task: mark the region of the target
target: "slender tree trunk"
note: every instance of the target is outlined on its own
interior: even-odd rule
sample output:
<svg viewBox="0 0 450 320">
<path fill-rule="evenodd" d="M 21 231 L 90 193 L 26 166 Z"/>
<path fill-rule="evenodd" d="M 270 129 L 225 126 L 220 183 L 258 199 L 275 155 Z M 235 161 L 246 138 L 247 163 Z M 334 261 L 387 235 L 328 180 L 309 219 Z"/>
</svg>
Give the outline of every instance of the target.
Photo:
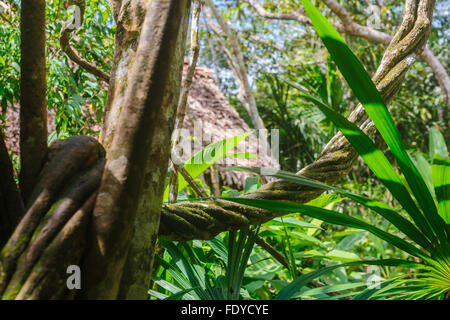
<svg viewBox="0 0 450 320">
<path fill-rule="evenodd" d="M 160 213 L 165 180 L 170 153 L 169 147 L 175 122 L 175 116 L 178 104 L 178 99 L 180 95 L 182 72 L 189 20 L 190 0 L 182 1 L 178 0 L 180 6 L 171 18 L 170 23 L 179 22 L 178 36 L 172 59 L 168 61 L 169 67 L 168 81 L 164 92 L 163 103 L 160 109 L 163 114 L 154 120 L 153 124 L 155 128 L 152 133 L 154 141 L 147 155 L 146 169 L 150 171 L 145 177 L 156 185 L 146 183 L 143 192 L 139 197 L 139 205 L 135 222 L 135 228 L 122 277 L 118 299 L 147 299 L 149 286 L 151 279 L 156 240 L 159 228 Z M 160 58 L 160 63 L 167 59 L 162 51 Z M 157 72 L 167 72 L 163 65 Z"/>
<path fill-rule="evenodd" d="M 45 28 L 45 0 L 34 0 L 32 1 L 21 1 L 21 49 L 20 114 L 20 141 L 21 159 L 20 182 L 21 193 L 26 202 L 31 193 L 33 188 L 37 181 L 47 150 L 47 120 L 46 85 L 45 50 L 46 43 Z"/>
<path fill-rule="evenodd" d="M 210 12 L 208 15 L 209 24 L 215 33 L 224 52 L 228 64 L 233 73 L 238 84 L 238 88 L 239 92 L 238 97 L 241 102 L 249 114 L 255 129 L 262 130 L 266 128 L 259 114 L 254 94 L 249 82 L 243 55 L 240 47 L 240 43 L 234 32 L 216 8 L 211 0 L 205 0 Z M 231 54 L 227 48 L 225 42 L 222 38 L 222 34 L 227 38 L 226 43 L 231 47 Z M 215 26 L 212 16 L 216 19 L 218 26 Z"/>
</svg>

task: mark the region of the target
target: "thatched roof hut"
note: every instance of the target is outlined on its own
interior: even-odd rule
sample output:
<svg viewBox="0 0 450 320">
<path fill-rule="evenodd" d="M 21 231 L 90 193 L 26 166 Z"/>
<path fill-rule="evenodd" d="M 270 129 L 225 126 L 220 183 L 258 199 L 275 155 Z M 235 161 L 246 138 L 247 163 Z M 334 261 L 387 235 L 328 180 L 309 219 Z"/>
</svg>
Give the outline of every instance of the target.
<svg viewBox="0 0 450 320">
<path fill-rule="evenodd" d="M 189 131 L 190 136 L 195 137 L 193 144 L 193 153 L 214 142 L 252 131 L 227 100 L 216 84 L 211 70 L 197 66 L 188 100 L 188 106 L 184 122 L 183 129 Z M 228 152 L 257 154 L 258 158 L 254 159 L 230 158 L 219 160 L 215 167 L 235 166 L 279 168 L 279 163 L 270 156 L 270 150 L 264 154 L 259 153 L 258 133 L 255 132 L 238 145 L 234 150 L 228 150 Z M 6 117 L 6 124 L 5 131 L 7 148 L 15 154 L 19 155 L 19 105 L 8 106 Z M 219 171 L 220 183 L 240 190 L 244 188 L 246 178 L 252 174 L 229 171 Z M 49 110 L 48 119 L 49 134 L 55 130 L 55 110 Z M 209 171 L 204 175 L 205 181 L 210 182 Z M 85 112 L 90 112 L 89 108 L 85 108 Z M 184 155 L 181 160 L 189 158 Z M 89 129 L 98 130 L 98 127 Z"/>
</svg>

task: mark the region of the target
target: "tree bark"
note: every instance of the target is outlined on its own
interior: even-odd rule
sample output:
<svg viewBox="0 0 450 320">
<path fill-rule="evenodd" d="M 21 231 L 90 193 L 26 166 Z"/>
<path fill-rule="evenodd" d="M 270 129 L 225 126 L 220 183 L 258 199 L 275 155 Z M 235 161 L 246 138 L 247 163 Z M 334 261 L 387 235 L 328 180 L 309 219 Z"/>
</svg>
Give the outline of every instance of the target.
<svg viewBox="0 0 450 320">
<path fill-rule="evenodd" d="M 190 0 L 154 0 L 150 2 L 134 2 L 122 7 L 122 14 L 117 17 L 119 24 L 122 18 L 127 24 L 118 35 L 122 45 L 135 45 L 132 61 L 121 54 L 115 60 L 126 64 L 114 67 L 116 71 L 128 71 L 119 78 L 114 72 L 112 93 L 121 95 L 121 106 L 112 124 L 117 130 L 111 132 L 107 159 L 105 164 L 103 148 L 92 137 L 72 137 L 64 141 L 56 141 L 45 156 L 45 166 L 31 196 L 25 215 L 0 253 L 0 296 L 4 299 L 49 299 L 74 298 L 74 292 L 67 289 L 65 283 L 67 265 L 82 265 L 83 288 L 76 297 L 94 299 L 135 298 L 146 298 L 156 237 L 158 232 L 163 190 L 170 150 L 170 142 L 179 95 L 190 5 Z M 130 25 L 136 28 L 126 30 Z M 127 88 L 120 92 L 114 90 Z"/>
<path fill-rule="evenodd" d="M 26 203 L 31 193 L 33 188 L 37 181 L 47 149 L 47 114 L 46 91 L 46 69 L 45 54 L 46 46 L 45 23 L 45 0 L 35 0 L 31 1 L 21 1 L 21 69 L 20 92 L 20 146 L 21 156 L 20 187 L 23 198 Z"/>
<path fill-rule="evenodd" d="M 107 160 L 94 211 L 90 241 L 83 269 L 88 273 L 85 279 L 85 298 L 115 299 L 118 295 L 122 298 L 146 298 L 155 243 L 157 235 L 163 191 L 170 151 L 170 142 L 179 96 L 190 0 L 153 0 L 145 8 L 146 12 L 134 60 L 129 72 L 127 89 L 124 95 L 120 114 L 116 124 L 118 133 L 111 135 L 111 143 L 107 148 Z"/>
<path fill-rule="evenodd" d="M 105 72 L 101 70 L 94 64 L 87 61 L 80 56 L 70 45 L 70 37 L 72 32 L 76 30 L 76 26 L 72 26 L 73 22 L 69 19 L 63 26 L 61 30 L 60 37 L 60 46 L 63 51 L 73 62 L 77 64 L 88 72 L 92 74 L 102 80 L 106 82 L 110 81 L 109 75 Z M 72 0 L 71 2 L 79 8 L 80 12 L 80 26 L 82 26 L 84 22 L 84 17 L 86 5 L 85 0 Z"/>
<path fill-rule="evenodd" d="M 61 261 L 45 254 L 56 249 L 54 245 L 59 246 L 57 238 L 68 245 L 73 240 L 87 238 L 83 230 L 69 227 L 72 223 L 76 223 L 72 219 L 78 210 L 82 209 L 84 216 L 91 211 L 82 208 L 88 200 L 98 189 L 104 162 L 104 150 L 93 137 L 72 137 L 64 141 L 57 141 L 52 144 L 46 156 L 47 160 L 43 170 L 30 198 L 30 202 L 25 215 L 6 244 L 0 252 L 0 299 L 15 299 L 19 297 L 26 299 L 48 299 L 52 297 L 61 298 L 66 297 L 67 289 L 64 282 L 66 277 L 66 268 L 72 264 L 79 264 L 83 247 L 76 247 L 75 252 L 61 252 L 67 260 Z M 37 290 L 41 285 L 41 280 L 47 276 L 56 277 L 60 280 L 50 283 L 46 282 L 47 289 Z M 71 228 L 71 236 L 64 233 L 64 228 Z M 60 271 L 54 275 L 55 270 Z"/>
<path fill-rule="evenodd" d="M 0 249 L 6 243 L 17 225 L 24 214 L 24 206 L 17 186 L 14 177 L 13 167 L 6 148 L 2 132 L 0 132 L 0 172 L 1 176 L 0 183 Z"/>
</svg>

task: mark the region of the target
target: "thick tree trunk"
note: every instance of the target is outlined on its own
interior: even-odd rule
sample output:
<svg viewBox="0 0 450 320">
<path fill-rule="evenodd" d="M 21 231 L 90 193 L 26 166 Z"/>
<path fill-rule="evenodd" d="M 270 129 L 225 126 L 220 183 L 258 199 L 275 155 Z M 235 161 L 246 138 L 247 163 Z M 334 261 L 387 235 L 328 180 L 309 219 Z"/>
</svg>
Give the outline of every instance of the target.
<svg viewBox="0 0 450 320">
<path fill-rule="evenodd" d="M 78 229 L 73 225 L 84 224 L 88 221 L 90 211 L 86 206 L 93 194 L 95 194 L 99 186 L 104 163 L 104 150 L 93 137 L 72 137 L 64 141 L 57 141 L 50 147 L 47 156 L 47 162 L 30 198 L 30 202 L 25 215 L 6 244 L 0 252 L 0 297 L 4 299 L 13 299 L 17 298 L 32 299 L 64 298 L 68 293 L 65 284 L 66 270 L 69 265 L 78 265 L 82 256 L 86 234 L 83 228 Z M 58 252 L 59 248 L 63 248 L 63 252 Z M 72 247 L 72 242 L 79 244 Z M 51 282 L 50 279 L 59 279 Z"/>
<path fill-rule="evenodd" d="M 120 298 L 146 298 L 155 243 L 158 229 L 163 190 L 169 157 L 171 133 L 173 129 L 180 88 L 190 0 L 153 0 L 148 7 L 139 37 L 139 42 L 133 64 L 129 71 L 128 82 L 116 127 L 116 133 L 109 137 L 111 144 L 107 149 L 107 160 L 94 212 L 92 226 L 92 238 L 89 242 L 88 250 L 83 269 L 89 271 L 85 278 L 86 298 L 116 298 L 120 289 Z"/>
</svg>

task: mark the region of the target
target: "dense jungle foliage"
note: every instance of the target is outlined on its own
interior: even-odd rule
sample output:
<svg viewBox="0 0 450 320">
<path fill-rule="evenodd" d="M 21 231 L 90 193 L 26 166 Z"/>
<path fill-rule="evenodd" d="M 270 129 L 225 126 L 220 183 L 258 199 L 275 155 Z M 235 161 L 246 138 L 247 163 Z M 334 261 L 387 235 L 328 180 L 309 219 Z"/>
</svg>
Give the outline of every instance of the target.
<svg viewBox="0 0 450 320">
<path fill-rule="evenodd" d="M 450 164 L 447 144 L 450 138 L 448 107 L 441 92 L 439 83 L 429 66 L 420 58 L 411 67 L 399 91 L 387 107 L 370 80 L 382 60 L 386 46 L 344 33 L 342 40 L 329 22 L 335 23 L 339 20 L 322 1 L 255 1 L 270 13 L 285 13 L 303 5 L 313 25 L 302 24 L 297 21 L 268 19 L 258 14 L 247 1 L 213 0 L 215 5 L 238 39 L 259 113 L 267 129 L 279 129 L 280 172 L 273 174 L 275 178 L 322 189 L 327 192 L 304 205 L 264 200 L 248 200 L 236 197 L 261 187 L 260 177 L 248 178 L 242 191 L 223 186 L 221 194 L 225 199 L 287 214 L 261 225 L 238 231 L 225 232 L 208 241 L 196 240 L 185 242 L 159 241 L 149 299 L 259 299 L 445 299 L 450 293 L 449 194 Z M 109 85 L 71 61 L 61 49 L 59 37 L 63 23 L 74 14 L 63 0 L 47 1 L 47 53 L 48 109 L 54 120 L 54 126 L 48 142 L 76 135 L 90 135 L 99 138 Z M 19 108 L 20 43 L 18 1 L 0 1 L 8 4 L 9 12 L 1 7 L 0 40 L 0 130 L 5 130 L 9 110 Z M 83 58 L 109 74 L 114 54 L 115 23 L 106 0 L 87 1 L 83 26 L 72 35 L 71 44 Z M 331 187 L 292 174 L 314 161 L 333 136 L 341 130 L 361 156 L 348 175 Z M 238 84 L 226 58 L 227 54 L 220 45 L 221 36 L 213 31 L 203 11 L 200 20 L 200 56 L 198 64 L 211 69 L 222 92 L 252 129 L 252 121 L 238 95 Z M 337 1 L 346 8 L 357 23 L 393 35 L 402 21 L 404 0 L 373 1 Z M 450 40 L 449 1 L 438 1 L 428 46 L 448 71 Z M 372 94 L 367 112 L 381 134 L 373 141 L 346 119 L 366 94 Z M 185 167 L 209 197 L 213 192 L 201 174 L 209 165 L 190 167 Z M 177 201 L 197 199 L 203 197 L 185 180 Z M 18 154 L 10 151 L 16 174 L 20 169 Z M 349 45 L 337 48 L 329 43 L 330 39 Z M 356 85 L 366 82 L 372 91 L 368 93 Z M 261 173 L 258 169 L 236 169 Z M 376 104 L 380 109 L 370 109 L 370 103 Z M 344 63 L 335 56 L 347 58 Z"/>
</svg>

